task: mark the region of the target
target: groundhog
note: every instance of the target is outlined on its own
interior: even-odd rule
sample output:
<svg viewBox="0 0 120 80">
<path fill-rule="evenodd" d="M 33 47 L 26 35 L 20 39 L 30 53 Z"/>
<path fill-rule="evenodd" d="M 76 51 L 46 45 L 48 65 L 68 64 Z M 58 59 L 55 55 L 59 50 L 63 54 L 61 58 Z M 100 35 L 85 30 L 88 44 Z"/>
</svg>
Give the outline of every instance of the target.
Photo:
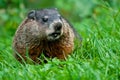
<svg viewBox="0 0 120 80">
<path fill-rule="evenodd" d="M 28 13 L 27 17 L 18 28 L 15 34 L 13 41 L 13 48 L 15 52 L 15 56 L 17 60 L 21 62 L 22 60 L 26 61 L 27 57 L 28 57 L 34 61 L 35 62 L 39 62 L 40 60 L 39 58 L 42 53 L 47 57 L 52 58 L 57 57 L 59 59 L 63 59 L 67 58 L 69 54 L 71 54 L 74 49 L 74 42 L 76 34 L 75 29 L 70 25 L 66 19 L 61 16 L 56 8 L 55 9 L 51 8 L 53 9 L 46 9 L 36 10 L 32 10 Z"/>
</svg>

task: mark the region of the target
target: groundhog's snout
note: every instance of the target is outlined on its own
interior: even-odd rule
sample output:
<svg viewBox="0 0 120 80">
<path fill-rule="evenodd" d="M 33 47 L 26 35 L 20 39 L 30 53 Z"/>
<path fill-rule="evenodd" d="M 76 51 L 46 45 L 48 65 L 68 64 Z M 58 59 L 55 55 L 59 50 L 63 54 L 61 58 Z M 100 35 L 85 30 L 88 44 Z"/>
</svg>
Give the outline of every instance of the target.
<svg viewBox="0 0 120 80">
<path fill-rule="evenodd" d="M 56 24 L 55 22 L 54 29 L 55 33 L 54 31 L 51 35 L 54 39 L 59 38 L 61 34 L 62 24 L 61 22 L 57 22 Z"/>
<path fill-rule="evenodd" d="M 49 33 L 47 30 L 48 34 L 47 39 L 51 41 L 58 39 L 61 37 L 63 31 L 62 30 L 62 22 L 60 21 L 55 21 L 55 23 L 54 21 L 52 25 L 51 23 L 51 30 L 50 28 Z"/>
<path fill-rule="evenodd" d="M 54 27 L 55 31 L 60 31 L 62 27 L 62 23 L 61 22 L 57 22 Z"/>
</svg>

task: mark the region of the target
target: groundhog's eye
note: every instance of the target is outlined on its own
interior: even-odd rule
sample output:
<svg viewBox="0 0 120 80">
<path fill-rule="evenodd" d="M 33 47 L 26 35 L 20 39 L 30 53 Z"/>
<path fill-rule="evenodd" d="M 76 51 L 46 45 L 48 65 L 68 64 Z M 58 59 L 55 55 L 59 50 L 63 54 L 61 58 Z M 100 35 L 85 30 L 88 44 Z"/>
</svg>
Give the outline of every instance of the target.
<svg viewBox="0 0 120 80">
<path fill-rule="evenodd" d="M 43 22 L 47 22 L 48 20 L 48 16 L 44 16 L 42 19 Z"/>
</svg>

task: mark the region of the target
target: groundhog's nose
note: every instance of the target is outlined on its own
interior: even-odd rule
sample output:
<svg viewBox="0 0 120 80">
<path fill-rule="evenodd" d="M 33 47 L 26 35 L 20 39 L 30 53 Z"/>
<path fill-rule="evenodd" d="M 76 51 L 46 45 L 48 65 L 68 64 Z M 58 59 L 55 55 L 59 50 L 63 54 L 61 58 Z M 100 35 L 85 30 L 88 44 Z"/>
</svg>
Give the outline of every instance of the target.
<svg viewBox="0 0 120 80">
<path fill-rule="evenodd" d="M 57 22 L 54 27 L 56 31 L 57 31 L 61 30 L 62 26 L 62 24 L 63 23 Z"/>
</svg>

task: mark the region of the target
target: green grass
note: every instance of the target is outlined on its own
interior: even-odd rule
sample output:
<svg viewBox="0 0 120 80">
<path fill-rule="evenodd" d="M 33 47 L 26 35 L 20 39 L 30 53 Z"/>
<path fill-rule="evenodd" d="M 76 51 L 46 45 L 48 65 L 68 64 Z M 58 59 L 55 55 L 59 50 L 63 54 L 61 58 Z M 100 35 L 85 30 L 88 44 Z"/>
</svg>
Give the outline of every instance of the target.
<svg viewBox="0 0 120 80">
<path fill-rule="evenodd" d="M 12 35 L 10 31 L 5 31 L 4 27 L 1 27 L 0 30 L 1 34 L 0 35 L 0 80 L 119 80 L 120 78 L 120 9 L 113 9 L 109 7 L 105 6 L 101 6 L 96 9 L 96 13 L 93 14 L 91 18 L 89 18 L 85 19 L 80 22 L 73 22 L 74 25 L 77 30 L 82 36 L 83 40 L 81 49 L 76 50 L 73 54 L 69 56 L 69 58 L 65 61 L 61 61 L 55 58 L 45 64 L 38 65 L 24 64 L 26 65 L 20 64 L 18 61 L 17 62 L 13 56 L 12 48 L 11 48 L 13 33 Z"/>
</svg>

